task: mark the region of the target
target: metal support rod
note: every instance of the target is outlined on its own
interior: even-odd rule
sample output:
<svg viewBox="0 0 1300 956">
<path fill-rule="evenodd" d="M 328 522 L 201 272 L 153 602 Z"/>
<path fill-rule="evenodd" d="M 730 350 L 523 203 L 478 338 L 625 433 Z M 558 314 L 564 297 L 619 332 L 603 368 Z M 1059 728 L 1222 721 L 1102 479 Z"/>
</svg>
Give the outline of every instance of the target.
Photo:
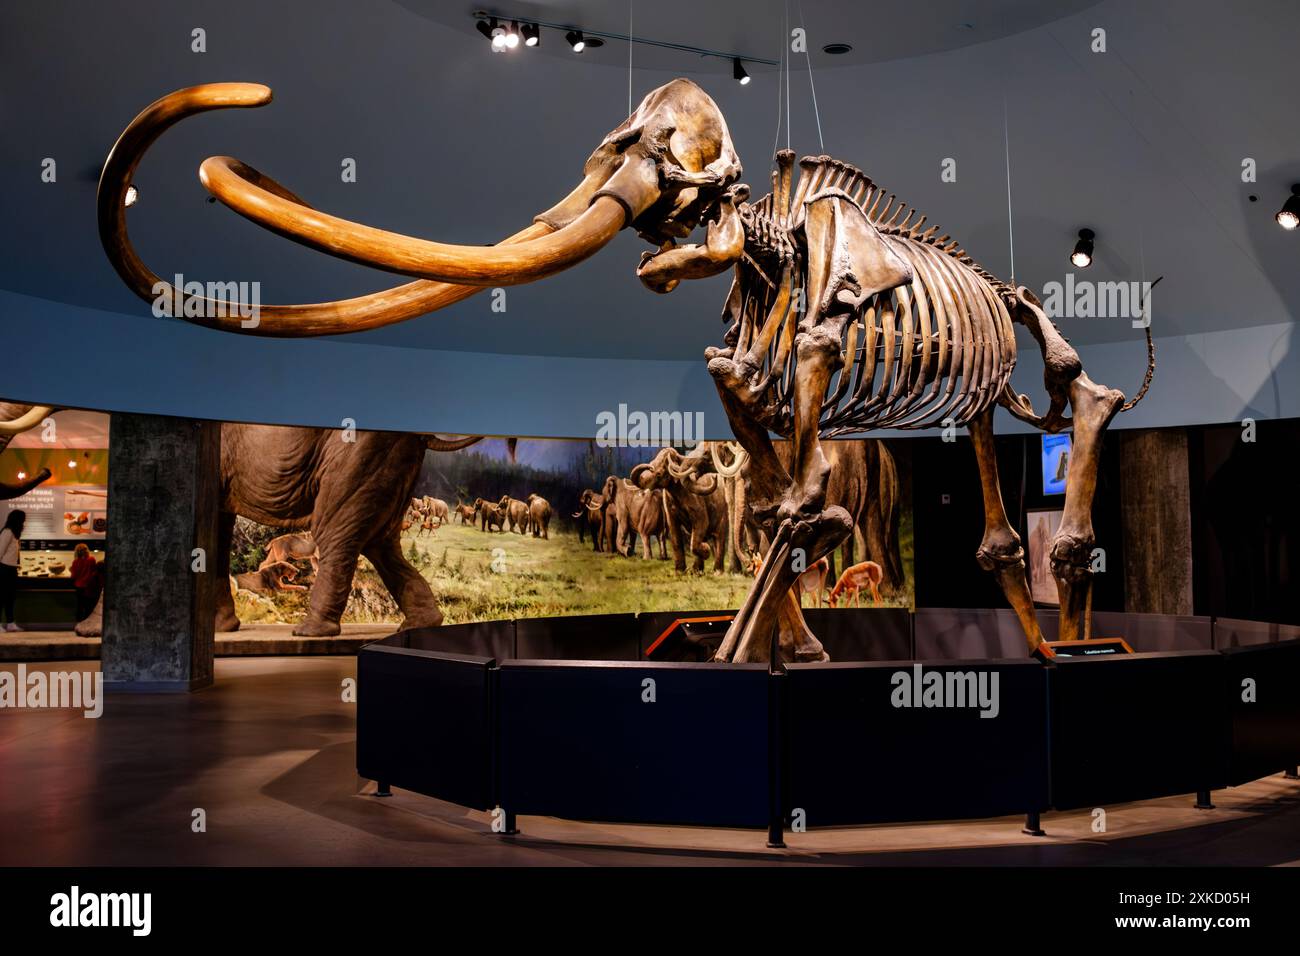
<svg viewBox="0 0 1300 956">
<path fill-rule="evenodd" d="M 1197 791 L 1196 798 L 1195 809 L 1209 810 L 1216 808 L 1211 800 L 1211 793 L 1209 789 Z"/>
<path fill-rule="evenodd" d="M 374 796 L 379 797 L 390 797 L 393 795 L 388 782 L 376 781 L 376 791 Z"/>
<path fill-rule="evenodd" d="M 774 638 L 772 649 L 773 656 L 769 676 L 769 722 L 768 726 L 769 802 L 767 848 L 785 848 L 784 829 L 782 764 L 783 746 L 782 733 L 784 725 L 783 705 L 785 684 L 785 673 L 774 668 L 780 667 L 776 657 L 778 649 Z"/>
<path fill-rule="evenodd" d="M 1046 836 L 1045 832 L 1041 827 L 1040 812 L 1036 810 L 1027 812 L 1024 826 L 1021 833 L 1032 836 Z"/>
</svg>

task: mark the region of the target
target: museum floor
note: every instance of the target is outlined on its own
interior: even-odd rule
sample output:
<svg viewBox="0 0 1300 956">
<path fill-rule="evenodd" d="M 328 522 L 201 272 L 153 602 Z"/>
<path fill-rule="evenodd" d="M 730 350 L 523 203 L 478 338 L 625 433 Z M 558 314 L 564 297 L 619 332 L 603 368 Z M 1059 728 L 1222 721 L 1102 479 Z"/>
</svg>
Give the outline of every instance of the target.
<svg viewBox="0 0 1300 956">
<path fill-rule="evenodd" d="M 218 634 L 215 639 L 215 653 L 217 657 L 234 656 L 317 655 L 354 654 L 362 645 L 393 633 L 395 626 L 390 624 L 342 624 L 342 634 L 334 637 L 295 637 L 291 624 L 246 624 L 237 631 Z M 99 660 L 101 638 L 81 638 L 70 629 L 56 630 L 33 630 L 8 633 L 0 632 L 0 661 Z"/>
<path fill-rule="evenodd" d="M 767 863 L 901 865 L 1300 865 L 1300 782 L 1277 776 L 1214 795 L 1218 810 L 1196 811 L 1190 796 L 1107 807 L 1107 833 L 1092 833 L 1089 811 L 1044 815 L 1045 838 L 1022 836 L 1019 819 L 899 826 L 857 827 L 789 835 L 789 850 L 766 851 L 761 832 L 593 824 L 522 816 L 520 836 L 505 838 L 490 833 L 487 815 L 398 790 L 390 800 L 372 797 L 374 785 L 355 776 L 355 705 L 342 702 L 342 682 L 355 674 L 356 658 L 341 657 L 248 657 L 217 660 L 215 686 L 193 695 L 112 695 L 98 721 L 67 711 L 0 711 L 0 866 L 145 864 L 286 865 L 567 865 L 758 864 Z M 206 832 L 192 832 L 194 810 L 206 813 Z M 456 728 L 429 727 L 430 745 Z M 85 669 L 97 665 L 81 662 L 32 666 Z"/>
</svg>

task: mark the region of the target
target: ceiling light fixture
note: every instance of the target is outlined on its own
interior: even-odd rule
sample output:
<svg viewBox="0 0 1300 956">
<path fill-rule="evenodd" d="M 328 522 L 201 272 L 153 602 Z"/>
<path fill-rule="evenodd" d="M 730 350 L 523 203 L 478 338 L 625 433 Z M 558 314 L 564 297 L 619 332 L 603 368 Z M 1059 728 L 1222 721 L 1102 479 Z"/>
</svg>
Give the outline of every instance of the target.
<svg viewBox="0 0 1300 956">
<path fill-rule="evenodd" d="M 524 44 L 528 47 L 535 47 L 539 45 L 540 41 L 540 27 L 535 24 L 524 23 L 521 27 L 521 32 L 524 38 Z"/>
<path fill-rule="evenodd" d="M 824 53 L 831 55 L 841 55 L 849 53 L 853 48 L 851 44 L 840 42 L 826 44 L 822 49 Z"/>
<path fill-rule="evenodd" d="M 582 31 L 578 30 L 572 30 L 566 33 L 566 39 L 571 46 L 574 53 L 581 53 L 585 48 L 585 42 Z"/>
<path fill-rule="evenodd" d="M 1289 231 L 1294 230 L 1300 225 L 1300 184 L 1295 184 L 1291 187 L 1292 193 L 1280 211 L 1276 214 L 1275 219 L 1282 228 Z"/>
<path fill-rule="evenodd" d="M 517 23 L 512 21 L 506 31 L 505 38 L 505 44 L 508 49 L 514 49 L 518 47 L 520 40 Z"/>
<path fill-rule="evenodd" d="M 742 85 L 748 85 L 751 78 L 745 69 L 741 59 L 737 57 L 733 59 L 733 77 Z"/>
<path fill-rule="evenodd" d="M 1095 232 L 1090 229 L 1084 228 L 1079 230 L 1079 238 L 1070 257 L 1071 264 L 1079 268 L 1088 268 L 1093 262 Z"/>
</svg>

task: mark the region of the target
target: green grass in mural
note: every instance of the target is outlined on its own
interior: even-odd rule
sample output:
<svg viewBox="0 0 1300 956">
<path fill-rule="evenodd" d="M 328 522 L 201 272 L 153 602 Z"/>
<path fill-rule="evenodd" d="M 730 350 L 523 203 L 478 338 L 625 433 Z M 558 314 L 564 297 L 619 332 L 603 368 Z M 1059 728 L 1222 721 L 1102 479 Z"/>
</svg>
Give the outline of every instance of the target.
<svg viewBox="0 0 1300 956">
<path fill-rule="evenodd" d="M 488 533 L 455 523 L 437 529 L 434 534 L 403 537 L 403 553 L 430 583 L 449 624 L 495 619 L 647 611 L 678 611 L 736 608 L 753 582 L 749 575 L 712 573 L 710 562 L 702 574 L 676 572 L 671 560 L 628 558 L 593 552 L 589 542 L 580 544 L 575 534 L 553 529 L 549 541 L 510 533 Z M 400 615 L 373 569 L 362 559 L 344 619 L 345 623 L 398 622 Z M 268 598 L 241 592 L 236 606 L 242 621 L 296 623 L 306 612 L 306 593 L 280 593 Z M 912 595 L 913 542 L 910 515 L 904 514 L 899 541 L 908 583 L 901 593 L 885 597 L 890 606 L 911 606 Z"/>
</svg>

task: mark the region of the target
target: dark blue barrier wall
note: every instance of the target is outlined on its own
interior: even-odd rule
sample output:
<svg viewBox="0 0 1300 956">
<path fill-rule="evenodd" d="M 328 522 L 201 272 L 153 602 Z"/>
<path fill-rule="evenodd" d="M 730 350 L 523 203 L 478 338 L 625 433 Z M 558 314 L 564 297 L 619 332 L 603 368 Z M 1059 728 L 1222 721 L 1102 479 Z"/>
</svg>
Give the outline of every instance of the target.
<svg viewBox="0 0 1300 956">
<path fill-rule="evenodd" d="M 1058 658 L 1049 675 L 1052 722 L 1052 805 L 1058 809 L 1089 807 L 1220 788 L 1226 781 L 1227 705 L 1223 695 L 1224 657 L 1216 652 L 1184 652 L 1096 658 Z"/>
<path fill-rule="evenodd" d="M 1214 623 L 1214 639 L 1216 648 L 1222 649 L 1300 639 L 1300 626 L 1283 625 L 1226 618 L 1215 618 Z"/>
<path fill-rule="evenodd" d="M 1285 642 L 1225 649 L 1222 653 L 1225 665 L 1225 697 L 1229 703 L 1232 736 L 1230 752 L 1229 783 L 1234 786 L 1297 766 L 1300 761 L 1300 639 Z M 1252 701 L 1247 701 L 1245 681 L 1254 681 Z"/>
<path fill-rule="evenodd" d="M 639 633 L 635 614 L 604 614 L 598 615 L 524 619 L 515 620 L 516 656 L 521 659 L 562 660 L 637 661 L 640 651 Z"/>
<path fill-rule="evenodd" d="M 478 623 L 470 623 L 405 630 L 384 641 L 387 645 L 395 638 L 403 639 L 405 643 L 401 645 L 414 649 L 445 653 L 462 654 L 490 657 L 499 660 L 515 657 L 515 622 L 511 620 L 498 620 Z"/>
<path fill-rule="evenodd" d="M 917 608 L 915 614 L 915 658 L 923 660 L 995 660 L 1028 657 L 1028 646 L 1016 615 L 1009 609 L 969 609 Z"/>
<path fill-rule="evenodd" d="M 1049 666 L 1025 659 L 922 662 L 922 671 L 998 674 L 997 718 L 980 718 L 978 708 L 894 708 L 895 674 L 914 674 L 912 661 L 853 663 L 846 656 L 906 649 L 902 614 L 873 610 L 805 612 L 839 663 L 791 666 L 785 675 L 770 676 L 762 665 L 660 664 L 635 658 L 677 615 L 667 613 L 514 621 L 406 631 L 364 648 L 359 655 L 358 771 L 362 776 L 471 807 L 584 819 L 756 827 L 766 824 L 773 777 L 780 781 L 783 811 L 802 810 L 808 826 L 1003 815 L 1052 808 L 1065 810 L 1216 789 L 1276 773 L 1300 762 L 1300 639 L 1278 642 L 1279 628 L 1245 621 L 1216 625 L 1215 639 L 1240 644 L 1223 650 L 1058 659 Z M 917 649 L 928 654 L 1023 641 L 1011 612 L 942 612 L 917 614 Z M 1205 619 L 1159 617 L 1123 634 L 1132 642 L 1203 642 Z M 556 660 L 524 661 L 448 653 L 463 647 L 552 654 Z M 1242 681 L 1255 680 L 1255 702 L 1242 701 Z M 656 702 L 642 701 L 646 678 L 655 680 Z"/>
<path fill-rule="evenodd" d="M 494 661 L 490 658 L 426 652 L 406 647 L 403 633 L 384 642 L 368 645 L 358 656 L 357 770 L 360 776 L 478 809 L 488 809 L 495 806 L 493 780 Z"/>
<path fill-rule="evenodd" d="M 884 661 L 913 659 L 910 611 L 904 608 L 805 608 L 802 612 L 809 627 L 822 643 L 833 661 Z"/>
<path fill-rule="evenodd" d="M 988 817 L 1046 809 L 1049 805 L 1047 680 L 1045 668 L 1035 661 L 932 662 L 921 673 L 997 675 L 997 717 L 981 718 L 978 709 L 893 707 L 897 673 L 915 674 L 912 663 L 791 665 L 784 676 L 787 774 L 783 804 L 787 813 L 802 808 L 810 827 L 848 823 Z"/>
<path fill-rule="evenodd" d="M 581 819 L 749 827 L 765 826 L 768 807 L 768 675 L 765 665 L 742 665 L 507 661 L 500 669 L 501 806 L 510 813 L 552 815 Z M 643 702 L 643 680 L 654 679 L 656 702 Z"/>
</svg>

